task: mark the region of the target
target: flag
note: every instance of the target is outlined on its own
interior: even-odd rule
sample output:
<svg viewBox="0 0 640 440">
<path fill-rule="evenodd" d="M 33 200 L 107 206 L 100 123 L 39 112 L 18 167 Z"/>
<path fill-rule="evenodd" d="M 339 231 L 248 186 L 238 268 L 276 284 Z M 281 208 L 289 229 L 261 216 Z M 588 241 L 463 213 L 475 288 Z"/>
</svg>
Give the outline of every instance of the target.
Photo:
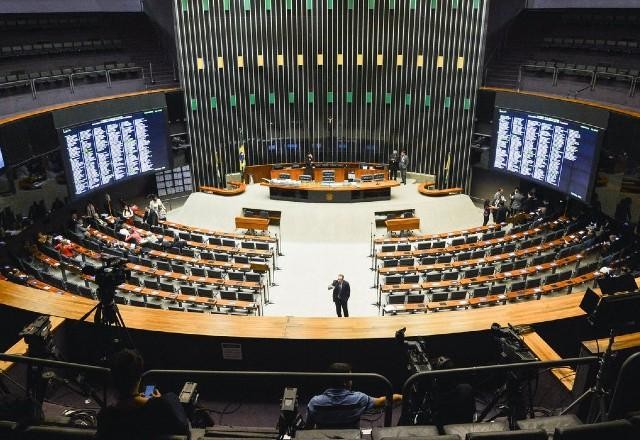
<svg viewBox="0 0 640 440">
<path fill-rule="evenodd" d="M 246 164 L 245 147 L 244 142 L 241 142 L 238 147 L 238 151 L 239 169 L 241 173 L 243 173 L 245 169 Z"/>
</svg>

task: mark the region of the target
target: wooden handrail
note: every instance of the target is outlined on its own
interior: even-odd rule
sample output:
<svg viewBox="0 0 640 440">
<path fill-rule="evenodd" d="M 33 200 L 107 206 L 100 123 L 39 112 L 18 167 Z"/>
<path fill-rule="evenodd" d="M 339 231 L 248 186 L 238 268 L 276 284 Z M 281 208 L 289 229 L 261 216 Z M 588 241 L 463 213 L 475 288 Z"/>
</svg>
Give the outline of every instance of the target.
<svg viewBox="0 0 640 440">
<path fill-rule="evenodd" d="M 449 188 L 439 189 L 428 189 L 436 183 L 432 181 L 417 183 L 417 187 L 420 194 L 431 197 L 439 197 L 451 195 L 460 194 L 465 190 L 460 187 Z"/>
<path fill-rule="evenodd" d="M 224 196 L 235 196 L 244 193 L 246 189 L 246 184 L 243 182 L 228 182 L 229 187 L 230 186 L 234 188 L 230 189 L 205 186 L 200 186 L 200 191 L 205 193 Z"/>
<path fill-rule="evenodd" d="M 488 91 L 509 93 L 553 99 L 559 101 L 570 102 L 597 108 L 622 114 L 636 118 L 640 118 L 640 111 L 636 111 L 608 104 L 584 100 L 573 98 L 569 98 L 557 95 L 546 93 L 527 91 L 518 91 L 513 89 L 494 87 L 485 87 L 480 87 L 480 90 Z"/>
<path fill-rule="evenodd" d="M 91 98 L 83 100 L 71 101 L 38 108 L 27 112 L 24 112 L 2 118 L 0 118 L 0 125 L 2 125 L 49 112 L 64 109 L 71 107 L 102 101 L 106 101 L 128 97 L 160 93 L 165 93 L 179 91 L 179 87 L 174 87 L 172 88 L 166 88 L 133 92 L 119 94 L 100 97 Z"/>
</svg>

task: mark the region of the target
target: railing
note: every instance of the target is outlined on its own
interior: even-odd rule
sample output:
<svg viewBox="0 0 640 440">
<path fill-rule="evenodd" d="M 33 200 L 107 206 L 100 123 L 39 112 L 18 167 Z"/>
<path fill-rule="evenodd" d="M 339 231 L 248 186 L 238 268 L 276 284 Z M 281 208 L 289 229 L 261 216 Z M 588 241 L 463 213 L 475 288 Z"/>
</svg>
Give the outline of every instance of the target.
<svg viewBox="0 0 640 440">
<path fill-rule="evenodd" d="M 271 377 L 324 378 L 352 378 L 367 379 L 375 382 L 384 384 L 386 401 L 384 409 L 384 427 L 391 426 L 392 420 L 393 387 L 390 381 L 385 377 L 379 374 L 373 373 L 337 373 L 315 372 L 276 372 L 254 371 L 218 371 L 196 370 L 148 370 L 143 375 L 143 380 L 150 376 L 186 376 L 191 379 L 195 376 L 206 377 L 262 377 L 266 378 Z"/>
<path fill-rule="evenodd" d="M 497 365 L 463 368 L 457 368 L 442 370 L 435 370 L 416 373 L 409 377 L 403 385 L 402 392 L 403 396 L 401 420 L 405 420 L 408 416 L 410 400 L 408 397 L 411 393 L 412 388 L 415 383 L 426 379 L 449 375 L 471 375 L 481 373 L 496 373 L 506 371 L 514 371 L 531 370 L 548 369 L 558 367 L 563 367 L 574 366 L 593 363 L 597 362 L 600 358 L 595 356 L 572 358 L 554 361 L 545 361 L 514 363 Z"/>
<path fill-rule="evenodd" d="M 546 66 L 531 64 L 524 64 L 519 66 L 517 82 L 517 91 L 520 92 L 523 78 L 523 70 L 528 69 L 532 72 L 547 72 L 551 69 L 552 77 L 552 86 L 555 87 L 558 85 L 558 78 L 560 73 L 585 73 L 591 77 L 589 84 L 585 89 L 595 90 L 597 84 L 598 78 L 612 79 L 611 77 L 628 79 L 630 82 L 630 86 L 628 96 L 632 98 L 635 94 L 636 86 L 640 78 L 627 74 L 611 73 L 604 71 L 581 69 L 565 67 Z"/>
<path fill-rule="evenodd" d="M 22 85 L 30 87 L 31 93 L 34 100 L 37 99 L 37 93 L 38 91 L 36 85 L 39 83 L 54 80 L 58 80 L 61 78 L 67 81 L 70 92 L 75 94 L 75 87 L 74 78 L 80 78 L 89 76 L 104 77 L 108 88 L 112 88 L 112 75 L 120 73 L 133 72 L 140 72 L 143 83 L 146 83 L 146 78 L 144 69 L 141 67 L 125 67 L 123 68 L 118 68 L 81 72 L 76 72 L 68 74 L 63 74 L 46 76 L 30 79 L 14 81 L 0 84 L 0 88 L 12 87 Z M 153 83 L 153 79 L 151 76 L 151 83 Z"/>
<path fill-rule="evenodd" d="M 103 378 L 102 385 L 103 398 L 102 402 L 97 402 L 103 406 L 107 406 L 107 385 L 110 374 L 110 369 L 103 367 L 81 364 L 61 361 L 50 359 L 44 359 L 25 356 L 12 355 L 3 353 L 0 353 L 0 361 L 10 362 L 15 363 L 26 364 L 28 368 L 37 367 L 46 367 L 68 369 L 90 373 L 96 373 Z M 25 391 L 28 393 L 30 389 L 26 388 Z"/>
</svg>

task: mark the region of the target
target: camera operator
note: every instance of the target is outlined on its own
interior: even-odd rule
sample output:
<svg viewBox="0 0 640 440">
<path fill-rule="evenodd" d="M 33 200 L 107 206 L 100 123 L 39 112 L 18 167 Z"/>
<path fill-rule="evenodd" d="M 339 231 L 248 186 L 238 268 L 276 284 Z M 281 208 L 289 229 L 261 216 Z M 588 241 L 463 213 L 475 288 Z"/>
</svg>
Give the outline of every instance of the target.
<svg viewBox="0 0 640 440">
<path fill-rule="evenodd" d="M 155 388 L 152 395 L 148 397 L 140 393 L 140 386 L 143 369 L 143 360 L 139 353 L 133 350 L 125 349 L 115 354 L 112 360 L 111 373 L 113 385 L 117 394 L 117 403 L 102 410 L 98 415 L 98 423 L 97 438 L 101 440 L 108 439 L 150 439 L 173 434 L 189 436 L 190 432 L 188 420 L 184 410 L 179 401 L 178 397 L 173 393 L 160 394 Z"/>
</svg>

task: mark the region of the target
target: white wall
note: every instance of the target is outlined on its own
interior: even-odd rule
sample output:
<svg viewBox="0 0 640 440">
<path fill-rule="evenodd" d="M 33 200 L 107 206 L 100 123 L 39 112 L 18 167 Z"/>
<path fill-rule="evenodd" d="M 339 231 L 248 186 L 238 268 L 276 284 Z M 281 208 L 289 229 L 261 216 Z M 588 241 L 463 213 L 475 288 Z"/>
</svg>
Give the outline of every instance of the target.
<svg viewBox="0 0 640 440">
<path fill-rule="evenodd" d="M 141 0 L 0 0 L 0 13 L 41 13 L 64 12 L 138 12 L 142 11 L 142 4 Z"/>
</svg>

